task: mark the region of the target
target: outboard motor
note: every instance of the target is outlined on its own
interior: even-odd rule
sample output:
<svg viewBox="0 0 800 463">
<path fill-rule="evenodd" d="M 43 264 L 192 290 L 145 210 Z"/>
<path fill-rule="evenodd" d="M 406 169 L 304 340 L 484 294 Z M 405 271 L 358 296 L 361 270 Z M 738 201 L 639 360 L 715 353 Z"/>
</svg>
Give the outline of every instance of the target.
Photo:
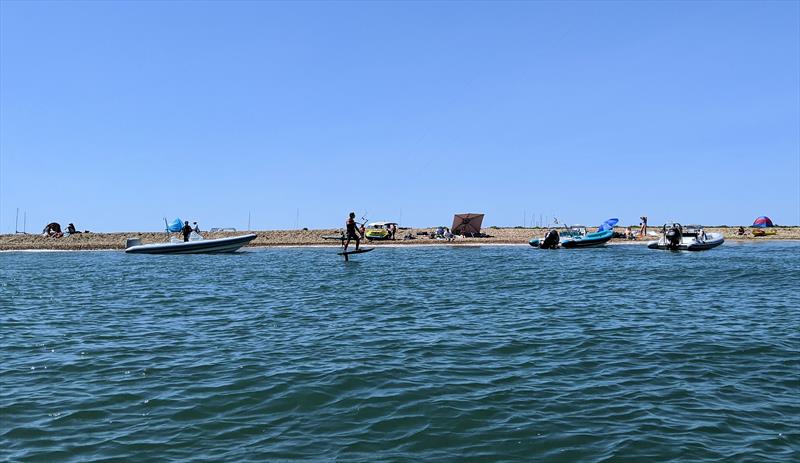
<svg viewBox="0 0 800 463">
<path fill-rule="evenodd" d="M 556 249 L 558 245 L 559 241 L 559 235 L 557 231 L 553 229 L 553 230 L 548 231 L 540 245 L 540 248 L 545 249 Z"/>
<path fill-rule="evenodd" d="M 667 246 L 671 249 L 677 249 L 681 242 L 682 235 L 681 230 L 679 226 L 674 226 L 666 232 L 665 237 L 667 242 Z"/>
</svg>

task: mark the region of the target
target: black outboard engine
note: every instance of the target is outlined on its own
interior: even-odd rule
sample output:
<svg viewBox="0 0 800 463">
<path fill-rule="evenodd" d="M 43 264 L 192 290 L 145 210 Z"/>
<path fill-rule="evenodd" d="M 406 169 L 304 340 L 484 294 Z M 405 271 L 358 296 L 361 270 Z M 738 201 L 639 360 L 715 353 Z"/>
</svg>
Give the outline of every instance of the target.
<svg viewBox="0 0 800 463">
<path fill-rule="evenodd" d="M 680 225 L 673 225 L 665 234 L 667 245 L 670 249 L 677 249 L 681 242 L 682 234 Z"/>
<path fill-rule="evenodd" d="M 545 236 L 544 240 L 540 243 L 540 248 L 545 249 L 556 249 L 558 245 L 559 241 L 559 235 L 557 231 L 553 229 L 549 231 Z"/>
</svg>

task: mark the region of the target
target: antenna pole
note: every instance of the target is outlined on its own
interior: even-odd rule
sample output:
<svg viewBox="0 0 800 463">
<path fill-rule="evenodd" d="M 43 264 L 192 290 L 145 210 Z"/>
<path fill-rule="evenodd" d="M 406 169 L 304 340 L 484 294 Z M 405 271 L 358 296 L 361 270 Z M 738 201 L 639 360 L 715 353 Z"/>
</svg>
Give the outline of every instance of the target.
<svg viewBox="0 0 800 463">
<path fill-rule="evenodd" d="M 19 233 L 18 230 L 18 222 L 19 208 L 16 208 L 15 228 L 15 234 Z"/>
</svg>

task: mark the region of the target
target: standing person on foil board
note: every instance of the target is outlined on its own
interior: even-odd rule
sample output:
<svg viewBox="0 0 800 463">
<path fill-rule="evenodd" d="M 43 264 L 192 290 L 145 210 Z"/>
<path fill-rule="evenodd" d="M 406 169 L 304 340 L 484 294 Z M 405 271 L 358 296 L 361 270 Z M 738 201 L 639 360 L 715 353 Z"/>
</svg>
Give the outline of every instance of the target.
<svg viewBox="0 0 800 463">
<path fill-rule="evenodd" d="M 347 252 L 347 249 L 350 243 L 351 239 L 355 240 L 355 250 L 359 251 L 360 241 L 359 233 L 357 229 L 357 224 L 355 220 L 355 213 L 351 212 L 346 222 L 346 240 L 344 244 L 344 252 Z"/>
</svg>

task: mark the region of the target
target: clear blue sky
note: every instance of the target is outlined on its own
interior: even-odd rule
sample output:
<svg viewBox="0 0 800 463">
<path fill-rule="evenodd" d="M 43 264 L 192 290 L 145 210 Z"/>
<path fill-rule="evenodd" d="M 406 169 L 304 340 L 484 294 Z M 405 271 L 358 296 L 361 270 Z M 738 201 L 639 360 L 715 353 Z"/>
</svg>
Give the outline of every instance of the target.
<svg viewBox="0 0 800 463">
<path fill-rule="evenodd" d="M 800 2 L 292 2 L 2 2 L 0 7 L 0 232 L 13 232 L 16 207 L 27 212 L 28 231 L 39 231 L 50 220 L 98 231 L 158 230 L 164 217 L 198 220 L 202 227 L 227 226 L 245 228 L 250 210 L 254 229 L 293 228 L 299 208 L 300 227 L 340 227 L 351 209 L 373 220 L 401 220 L 405 225 L 424 226 L 449 223 L 454 212 L 485 212 L 485 225 L 521 226 L 524 213 L 551 216 L 573 223 L 596 224 L 611 216 L 635 224 L 643 213 L 654 223 L 672 220 L 710 224 L 747 224 L 763 213 L 782 224 L 800 224 Z"/>
</svg>

